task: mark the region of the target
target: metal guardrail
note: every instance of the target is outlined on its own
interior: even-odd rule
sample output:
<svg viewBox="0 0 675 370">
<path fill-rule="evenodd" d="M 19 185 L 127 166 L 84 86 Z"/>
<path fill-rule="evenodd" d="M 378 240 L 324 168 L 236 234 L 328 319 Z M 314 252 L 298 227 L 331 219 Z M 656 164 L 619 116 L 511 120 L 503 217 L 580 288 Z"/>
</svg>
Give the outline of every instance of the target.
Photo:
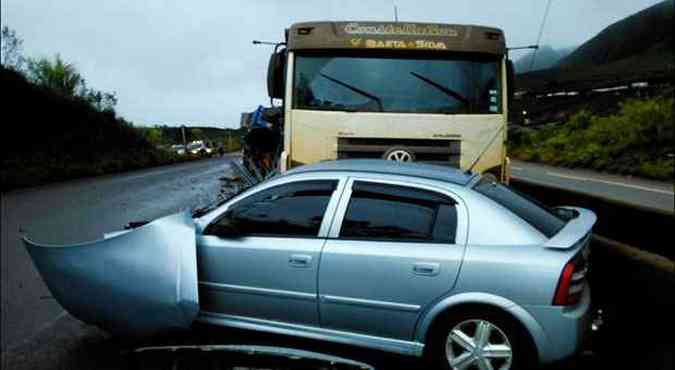
<svg viewBox="0 0 675 370">
<path fill-rule="evenodd" d="M 512 178 L 510 184 L 515 188 L 533 197 L 550 206 L 569 205 L 591 209 L 597 214 L 598 220 L 594 228 L 594 233 L 602 237 L 606 241 L 612 241 L 663 257 L 670 260 L 672 269 L 672 264 L 675 259 L 675 249 L 672 245 L 674 220 L 674 213 L 635 205 L 567 189 L 549 186 L 534 182 L 520 179 Z"/>
</svg>

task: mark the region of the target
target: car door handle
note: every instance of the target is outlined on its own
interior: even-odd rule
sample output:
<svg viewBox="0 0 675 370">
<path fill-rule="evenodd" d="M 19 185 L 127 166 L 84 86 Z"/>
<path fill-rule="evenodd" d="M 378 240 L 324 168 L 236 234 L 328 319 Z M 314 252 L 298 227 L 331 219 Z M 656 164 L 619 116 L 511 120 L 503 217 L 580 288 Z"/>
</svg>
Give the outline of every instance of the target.
<svg viewBox="0 0 675 370">
<path fill-rule="evenodd" d="M 311 266 L 312 257 L 308 255 L 296 254 L 290 256 L 288 262 L 290 266 L 298 268 L 306 268 Z"/>
<path fill-rule="evenodd" d="M 440 264 L 434 263 L 420 262 L 415 264 L 413 268 L 413 272 L 418 275 L 431 276 L 435 276 L 439 274 L 440 270 Z"/>
</svg>

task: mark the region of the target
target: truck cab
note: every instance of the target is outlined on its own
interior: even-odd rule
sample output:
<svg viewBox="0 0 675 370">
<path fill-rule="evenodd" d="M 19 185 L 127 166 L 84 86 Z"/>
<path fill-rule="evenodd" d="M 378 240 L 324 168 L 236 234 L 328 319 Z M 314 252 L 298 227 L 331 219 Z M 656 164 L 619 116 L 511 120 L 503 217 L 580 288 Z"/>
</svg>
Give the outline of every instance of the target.
<svg viewBox="0 0 675 370">
<path fill-rule="evenodd" d="M 468 25 L 392 22 L 308 22 L 293 24 L 286 32 L 286 42 L 277 47 L 270 60 L 268 71 L 268 92 L 283 108 L 283 146 L 279 155 L 279 168 L 282 172 L 296 166 L 327 160 L 355 158 L 382 158 L 391 160 L 428 162 L 493 174 L 499 180 L 508 181 L 508 160 L 506 154 L 507 117 L 512 65 L 507 58 L 503 31 L 496 28 Z"/>
</svg>

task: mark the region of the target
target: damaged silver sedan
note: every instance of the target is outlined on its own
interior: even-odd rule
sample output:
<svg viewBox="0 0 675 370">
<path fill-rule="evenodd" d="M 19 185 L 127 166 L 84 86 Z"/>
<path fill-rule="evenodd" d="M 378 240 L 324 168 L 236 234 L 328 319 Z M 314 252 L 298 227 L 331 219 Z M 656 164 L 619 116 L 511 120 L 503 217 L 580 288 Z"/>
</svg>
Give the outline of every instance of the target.
<svg viewBox="0 0 675 370">
<path fill-rule="evenodd" d="M 590 291 L 586 280 L 590 233 L 596 218 L 592 211 L 576 208 L 547 209 L 505 187 L 479 175 L 443 167 L 376 160 L 344 160 L 304 166 L 264 182 L 193 218 L 187 213 L 170 216 L 96 242 L 70 246 L 44 246 L 25 240 L 29 251 L 53 295 L 73 316 L 117 334 L 143 336 L 177 328 L 189 328 L 195 320 L 209 324 L 311 338 L 417 356 L 426 355 L 442 369 L 478 368 L 513 369 L 562 359 L 578 352 L 588 328 Z"/>
</svg>

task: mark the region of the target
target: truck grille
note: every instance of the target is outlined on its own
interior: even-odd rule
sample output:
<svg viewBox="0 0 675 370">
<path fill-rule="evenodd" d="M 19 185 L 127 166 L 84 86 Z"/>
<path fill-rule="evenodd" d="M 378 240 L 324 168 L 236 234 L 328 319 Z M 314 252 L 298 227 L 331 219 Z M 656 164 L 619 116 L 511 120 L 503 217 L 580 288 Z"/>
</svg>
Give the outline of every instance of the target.
<svg viewBox="0 0 675 370">
<path fill-rule="evenodd" d="M 382 158 L 387 151 L 393 148 L 401 148 L 413 153 L 415 157 L 415 161 L 420 162 L 432 163 L 459 167 L 460 163 L 461 145 L 461 140 L 433 139 L 398 139 L 376 138 L 338 138 L 338 159 L 371 158 Z"/>
</svg>

